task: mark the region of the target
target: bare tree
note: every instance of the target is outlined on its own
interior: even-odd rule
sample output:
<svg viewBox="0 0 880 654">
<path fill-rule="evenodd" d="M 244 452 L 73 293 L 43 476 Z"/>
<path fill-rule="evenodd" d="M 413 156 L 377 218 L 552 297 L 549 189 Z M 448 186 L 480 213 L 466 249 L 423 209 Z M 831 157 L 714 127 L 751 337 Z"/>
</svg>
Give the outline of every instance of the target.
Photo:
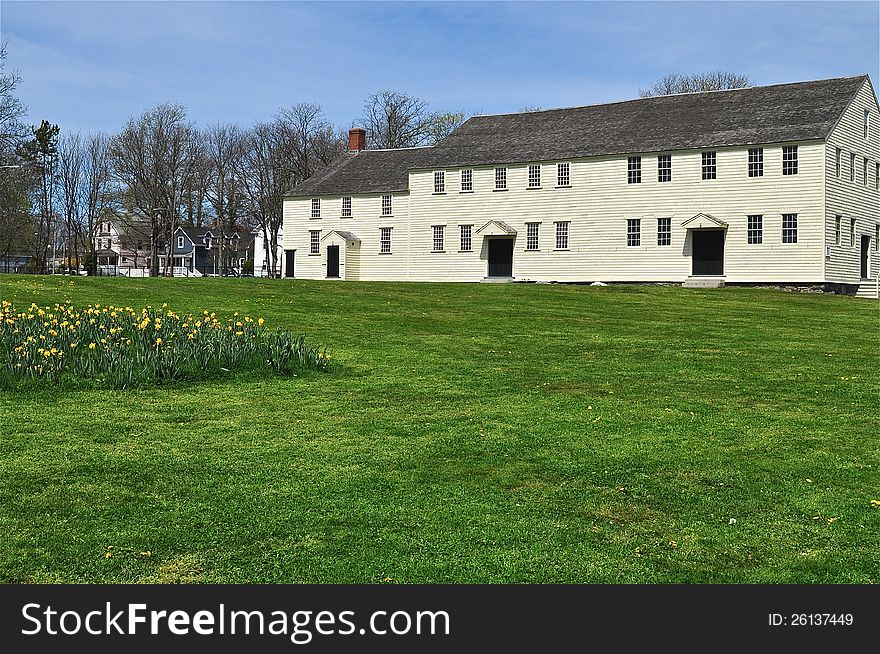
<svg viewBox="0 0 880 654">
<path fill-rule="evenodd" d="M 671 73 L 663 76 L 646 89 L 640 89 L 639 93 L 640 97 L 648 97 L 684 93 L 745 88 L 751 86 L 751 81 L 748 76 L 728 71 L 718 70 L 705 73 L 685 75 L 677 73 Z"/>
<path fill-rule="evenodd" d="M 427 101 L 395 91 L 384 90 L 369 96 L 365 102 L 361 122 L 367 133 L 368 147 L 381 149 L 402 148 L 435 144 L 447 136 L 468 118 L 464 112 L 429 112 Z"/>
<path fill-rule="evenodd" d="M 427 136 L 427 143 L 431 145 L 435 144 L 441 141 L 445 138 L 461 125 L 468 118 L 464 112 L 447 112 L 433 114 L 433 120 L 428 129 Z"/>
<path fill-rule="evenodd" d="M 84 144 L 84 197 L 83 201 L 84 207 L 81 226 L 85 251 L 90 275 L 97 274 L 97 259 L 95 251 L 97 229 L 100 218 L 110 206 L 112 201 L 111 174 L 109 155 L 110 141 L 108 137 L 100 132 L 89 136 Z"/>
<path fill-rule="evenodd" d="M 244 211 L 245 197 L 239 172 L 239 159 L 242 155 L 243 147 L 243 137 L 237 126 L 216 124 L 210 127 L 203 134 L 205 155 L 208 163 L 208 179 L 205 187 L 207 200 L 214 213 L 215 222 L 220 233 L 219 244 L 219 257 L 221 272 L 226 270 L 225 235 L 233 233 Z"/>
<path fill-rule="evenodd" d="M 6 65 L 7 49 L 5 44 L 0 44 L 0 154 L 4 155 L 4 159 L 14 151 L 16 147 L 28 134 L 28 128 L 21 122 L 27 110 L 14 94 L 16 87 L 21 81 L 20 75 L 16 71 L 6 72 Z M 6 160 L 3 165 L 10 165 Z"/>
<path fill-rule="evenodd" d="M 165 103 L 147 111 L 139 117 L 130 119 L 121 132 L 113 138 L 110 153 L 115 178 L 126 186 L 128 199 L 150 223 L 150 261 L 151 275 L 159 275 L 159 247 L 161 239 L 166 239 L 167 251 L 165 273 L 171 264 L 171 249 L 174 232 L 178 226 L 186 188 L 195 160 L 192 149 L 195 128 L 187 121 L 186 110 L 183 106 Z"/>
<path fill-rule="evenodd" d="M 29 191 L 32 176 L 27 169 L 20 168 L 9 168 L 0 170 L 0 261 L 3 265 L 3 272 L 10 272 L 10 255 L 26 252 L 33 244 L 36 224 L 30 210 Z"/>
<path fill-rule="evenodd" d="M 80 228 L 83 216 L 85 193 L 84 181 L 85 151 L 83 140 L 78 132 L 61 137 L 58 148 L 58 186 L 59 200 L 68 248 L 65 264 L 68 272 L 71 270 L 72 260 L 79 266 L 79 245 L 81 234 Z"/>
<path fill-rule="evenodd" d="M 434 115 L 429 112 L 427 101 L 395 91 L 385 90 L 369 96 L 365 102 L 363 114 L 363 126 L 366 130 L 369 147 L 376 149 L 412 147 L 425 144 L 429 137 L 429 131 L 434 121 Z"/>
<path fill-rule="evenodd" d="M 24 166 L 19 148 L 28 134 L 28 130 L 21 121 L 27 111 L 15 95 L 15 90 L 21 79 L 17 72 L 6 72 L 6 45 L 0 45 L 0 166 L 0 220 L 0 258 L 7 273 L 10 269 L 9 255 L 23 253 L 33 246 L 36 224 L 31 213 L 31 198 L 36 196 L 37 175 L 34 167 Z"/>
<path fill-rule="evenodd" d="M 291 145 L 285 138 L 285 129 L 275 121 L 270 123 L 258 123 L 243 137 L 241 154 L 237 170 L 248 200 L 248 215 L 252 223 L 260 229 L 267 244 L 267 265 L 270 277 L 274 277 L 277 266 L 278 233 L 281 227 L 283 218 L 283 196 L 290 187 L 293 176 L 293 157 Z"/>
<path fill-rule="evenodd" d="M 90 274 L 97 274 L 97 264 L 95 249 L 95 240 L 98 223 L 111 205 L 110 172 L 108 160 L 108 138 L 102 134 L 92 134 L 84 137 L 77 133 L 62 138 L 59 143 L 58 190 L 60 208 L 65 227 L 66 241 L 73 250 L 68 250 L 67 265 L 69 271 L 75 260 L 77 268 L 86 260 Z M 84 257 L 80 257 L 81 247 Z"/>
</svg>

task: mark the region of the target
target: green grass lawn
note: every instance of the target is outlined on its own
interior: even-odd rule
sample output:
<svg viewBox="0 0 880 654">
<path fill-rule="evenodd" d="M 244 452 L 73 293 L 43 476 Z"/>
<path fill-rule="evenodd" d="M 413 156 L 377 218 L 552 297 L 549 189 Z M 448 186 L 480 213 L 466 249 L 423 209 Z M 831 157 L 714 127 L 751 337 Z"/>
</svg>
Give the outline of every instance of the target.
<svg viewBox="0 0 880 654">
<path fill-rule="evenodd" d="M 284 378 L 235 374 L 224 379 L 135 391 L 6 392 L 0 395 L 0 582 L 690 582 L 880 582 L 880 495 L 880 304 L 850 298 L 741 289 L 701 291 L 676 288 L 358 283 L 218 279 L 144 280 L 1 276 L 0 297 L 21 305 L 55 303 L 169 304 L 174 311 L 246 312 L 327 345 L 336 365 L 333 373 Z"/>
</svg>

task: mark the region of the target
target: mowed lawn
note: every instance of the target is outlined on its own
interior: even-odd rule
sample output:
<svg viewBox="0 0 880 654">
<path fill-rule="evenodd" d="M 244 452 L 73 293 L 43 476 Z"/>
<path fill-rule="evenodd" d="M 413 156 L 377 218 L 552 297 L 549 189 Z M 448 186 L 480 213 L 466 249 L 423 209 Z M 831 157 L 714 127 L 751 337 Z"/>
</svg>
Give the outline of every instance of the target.
<svg viewBox="0 0 880 654">
<path fill-rule="evenodd" d="M 65 301 L 140 306 L 167 302 L 174 311 L 246 312 L 327 345 L 338 367 L 331 373 L 292 378 L 234 375 L 220 380 L 137 391 L 61 391 L 0 393 L 0 582 L 319 582 L 389 583 L 594 582 L 738 582 L 877 583 L 880 577 L 880 489 L 880 303 L 849 298 L 742 289 L 703 291 L 666 287 L 340 283 L 246 279 L 144 280 L 0 276 L 0 297 L 21 306 Z"/>
</svg>

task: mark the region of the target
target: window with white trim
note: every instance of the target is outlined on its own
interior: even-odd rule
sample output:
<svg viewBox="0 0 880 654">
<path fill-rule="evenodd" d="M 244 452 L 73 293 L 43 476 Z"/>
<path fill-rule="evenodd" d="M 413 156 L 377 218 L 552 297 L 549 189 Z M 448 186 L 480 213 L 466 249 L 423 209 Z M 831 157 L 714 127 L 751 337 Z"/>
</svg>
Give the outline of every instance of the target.
<svg viewBox="0 0 880 654">
<path fill-rule="evenodd" d="M 782 151 L 782 175 L 796 175 L 798 172 L 798 146 L 783 146 Z"/>
<path fill-rule="evenodd" d="M 875 225 L 875 231 L 874 248 L 875 252 L 880 251 L 880 224 Z"/>
<path fill-rule="evenodd" d="M 472 225 L 460 225 L 460 247 L 461 251 L 468 252 L 472 251 Z"/>
<path fill-rule="evenodd" d="M 445 227 L 441 225 L 432 227 L 432 251 L 436 252 L 440 252 L 444 251 L 444 237 Z"/>
<path fill-rule="evenodd" d="M 667 246 L 671 245 L 671 218 L 658 218 L 657 231 L 657 242 L 658 246 Z"/>
<path fill-rule="evenodd" d="M 570 163 L 567 162 L 557 163 L 557 186 L 562 187 L 566 187 L 570 186 Z"/>
<path fill-rule="evenodd" d="M 321 230 L 309 230 L 310 240 L 310 254 L 319 254 L 320 250 L 320 238 Z"/>
<path fill-rule="evenodd" d="M 380 227 L 380 253 L 391 253 L 391 237 L 392 227 Z"/>
<path fill-rule="evenodd" d="M 855 173 L 856 157 L 855 153 L 850 153 L 850 181 L 855 181 Z"/>
<path fill-rule="evenodd" d="M 863 157 L 863 185 L 868 186 L 868 161 L 867 157 Z"/>
<path fill-rule="evenodd" d="M 702 180 L 712 180 L 717 178 L 717 155 L 715 151 L 707 151 L 701 153 L 702 157 Z"/>
<path fill-rule="evenodd" d="M 672 169 L 671 154 L 658 156 L 658 182 L 672 182 Z"/>
<path fill-rule="evenodd" d="M 184 237 L 182 236 L 178 236 L 177 241 L 177 248 L 179 249 L 183 249 L 184 245 Z"/>
<path fill-rule="evenodd" d="M 880 163 L 875 163 L 875 190 L 880 190 Z"/>
<path fill-rule="evenodd" d="M 341 202 L 341 217 L 352 217 L 352 197 L 342 197 Z"/>
<path fill-rule="evenodd" d="M 556 232 L 556 250 L 566 250 L 569 246 L 569 221 L 555 222 Z"/>
<path fill-rule="evenodd" d="M 526 250 L 530 250 L 534 251 L 539 249 L 539 223 L 526 223 Z"/>
<path fill-rule="evenodd" d="M 835 152 L 835 163 L 836 177 L 840 178 L 841 172 L 841 149 L 836 147 Z"/>
<path fill-rule="evenodd" d="M 632 184 L 641 183 L 641 156 L 632 156 L 627 158 L 627 180 L 628 184 Z"/>
<path fill-rule="evenodd" d="M 541 166 L 538 164 L 533 164 L 528 166 L 528 188 L 539 188 L 541 185 Z"/>
<path fill-rule="evenodd" d="M 641 219 L 627 219 L 627 246 L 633 247 L 640 246 L 640 235 Z"/>
<path fill-rule="evenodd" d="M 782 243 L 797 243 L 797 214 L 792 213 L 790 214 L 782 214 Z"/>
<path fill-rule="evenodd" d="M 759 147 L 748 149 L 748 177 L 763 177 L 763 148 Z"/>
<path fill-rule="evenodd" d="M 461 192 L 469 192 L 473 191 L 473 169 L 462 169 L 460 175 L 461 173 Z"/>
<path fill-rule="evenodd" d="M 842 217 L 839 215 L 835 215 L 835 244 L 840 246 L 841 242 L 841 225 Z"/>
<path fill-rule="evenodd" d="M 495 190 L 507 190 L 507 167 L 499 167 L 495 169 Z"/>
<path fill-rule="evenodd" d="M 850 221 L 850 247 L 855 247 L 856 241 L 856 219 L 852 218 Z"/>
<path fill-rule="evenodd" d="M 763 240 L 763 215 L 747 215 L 747 244 L 762 244 Z"/>
<path fill-rule="evenodd" d="M 381 216 L 392 216 L 392 195 L 383 195 L 381 198 Z"/>
<path fill-rule="evenodd" d="M 864 116 L 863 123 L 863 135 L 866 140 L 869 135 L 869 123 L 870 119 L 869 116 L 869 112 L 866 108 L 863 115 Z"/>
<path fill-rule="evenodd" d="M 445 193 L 445 171 L 434 171 L 434 193 Z"/>
<path fill-rule="evenodd" d="M 311 201 L 311 218 L 319 218 L 321 215 L 320 202 L 320 198 L 312 198 Z"/>
</svg>

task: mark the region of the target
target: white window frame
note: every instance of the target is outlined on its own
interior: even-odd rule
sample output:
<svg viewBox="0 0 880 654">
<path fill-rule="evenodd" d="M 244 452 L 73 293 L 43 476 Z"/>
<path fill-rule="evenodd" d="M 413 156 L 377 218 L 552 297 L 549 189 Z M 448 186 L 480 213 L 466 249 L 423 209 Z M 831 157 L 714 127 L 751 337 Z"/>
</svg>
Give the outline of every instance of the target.
<svg viewBox="0 0 880 654">
<path fill-rule="evenodd" d="M 841 148 L 835 148 L 835 157 L 836 177 L 840 178 L 841 174 L 841 163 L 842 153 Z"/>
<path fill-rule="evenodd" d="M 392 251 L 392 227 L 380 227 L 380 254 L 390 254 Z"/>
<path fill-rule="evenodd" d="M 657 218 L 657 246 L 671 246 L 671 236 L 672 232 L 671 227 L 671 218 Z"/>
<path fill-rule="evenodd" d="M 627 159 L 627 184 L 637 184 L 641 183 L 641 156 L 629 156 Z"/>
<path fill-rule="evenodd" d="M 757 177 L 763 177 L 763 147 L 748 148 L 748 177 L 752 178 Z"/>
<path fill-rule="evenodd" d="M 468 224 L 466 225 L 460 225 L 460 250 L 463 252 L 473 252 L 472 231 L 473 225 Z"/>
<path fill-rule="evenodd" d="M 441 194 L 445 193 L 445 171 L 434 171 L 434 194 Z"/>
<path fill-rule="evenodd" d="M 461 192 L 473 192 L 473 169 L 462 169 L 460 174 L 461 178 Z"/>
<path fill-rule="evenodd" d="M 763 214 L 752 214 L 747 216 L 747 245 L 763 244 Z"/>
<path fill-rule="evenodd" d="M 445 225 L 432 225 L 432 252 L 445 252 Z"/>
<path fill-rule="evenodd" d="M 798 175 L 798 146 L 794 145 L 795 146 L 782 146 L 782 172 L 783 176 Z"/>
<path fill-rule="evenodd" d="M 320 246 L 321 230 L 309 230 L 309 255 L 316 255 L 320 254 Z"/>
<path fill-rule="evenodd" d="M 632 219 L 627 219 L 627 224 L 626 241 L 627 247 L 641 247 L 641 218 L 634 218 Z"/>
<path fill-rule="evenodd" d="M 311 198 L 311 211 L 310 218 L 321 218 L 321 203 L 320 198 Z"/>
<path fill-rule="evenodd" d="M 507 167 L 495 167 L 495 190 L 508 190 Z"/>
<path fill-rule="evenodd" d="M 528 169 L 528 188 L 541 188 L 541 164 L 529 164 Z"/>
<path fill-rule="evenodd" d="M 554 223 L 555 225 L 555 250 L 569 250 L 570 232 L 570 221 L 558 221 Z"/>
<path fill-rule="evenodd" d="M 184 245 L 184 237 L 182 236 L 178 236 L 177 239 L 177 248 L 179 249 L 183 249 Z"/>
<path fill-rule="evenodd" d="M 856 247 L 856 232 L 857 222 L 856 218 L 850 218 L 850 247 Z"/>
<path fill-rule="evenodd" d="M 570 162 L 561 162 L 557 164 L 557 186 L 561 188 L 570 187 L 571 185 L 571 179 Z"/>
<path fill-rule="evenodd" d="M 535 251 L 539 250 L 540 223 L 526 223 L 526 251 Z"/>
<path fill-rule="evenodd" d="M 341 217 L 352 217 L 352 196 L 345 196 L 341 198 Z"/>
<path fill-rule="evenodd" d="M 842 239 L 842 215 L 835 215 L 835 245 L 841 245 Z"/>
<path fill-rule="evenodd" d="M 392 195 L 381 195 L 381 216 L 393 216 L 392 207 Z"/>
<path fill-rule="evenodd" d="M 713 180 L 717 179 L 717 151 L 703 151 L 701 154 L 701 168 L 702 180 Z"/>
<path fill-rule="evenodd" d="M 869 110 L 865 109 L 863 114 L 864 118 L 863 125 L 863 138 L 867 140 L 869 136 L 870 118 L 870 114 Z"/>
<path fill-rule="evenodd" d="M 868 163 L 869 161 L 867 157 L 863 157 L 863 185 L 866 186 L 868 185 Z"/>
<path fill-rule="evenodd" d="M 658 156 L 657 162 L 658 170 L 658 183 L 667 183 L 672 181 L 672 154 L 662 154 Z"/>
<path fill-rule="evenodd" d="M 782 215 L 782 243 L 789 244 L 797 244 L 798 240 L 798 228 L 797 223 L 798 213 L 786 213 Z"/>
<path fill-rule="evenodd" d="M 850 153 L 850 181 L 853 182 L 855 181 L 855 169 L 856 153 Z"/>
</svg>

